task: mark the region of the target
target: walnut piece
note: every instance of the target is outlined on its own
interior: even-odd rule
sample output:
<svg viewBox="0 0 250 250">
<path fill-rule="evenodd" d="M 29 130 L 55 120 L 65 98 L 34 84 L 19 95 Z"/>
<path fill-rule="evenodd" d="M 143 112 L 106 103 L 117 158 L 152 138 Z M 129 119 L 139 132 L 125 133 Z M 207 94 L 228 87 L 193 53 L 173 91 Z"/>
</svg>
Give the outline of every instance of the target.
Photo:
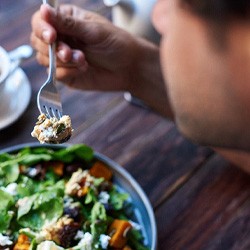
<svg viewBox="0 0 250 250">
<path fill-rule="evenodd" d="M 42 144 L 44 143 L 57 144 L 63 143 L 69 140 L 72 134 L 73 129 L 72 128 L 71 121 L 70 117 L 66 115 L 62 116 L 59 121 L 56 117 L 48 118 L 47 118 L 45 114 L 40 114 L 38 118 L 38 120 L 31 134 L 33 138 L 34 137 L 37 138 Z"/>
</svg>

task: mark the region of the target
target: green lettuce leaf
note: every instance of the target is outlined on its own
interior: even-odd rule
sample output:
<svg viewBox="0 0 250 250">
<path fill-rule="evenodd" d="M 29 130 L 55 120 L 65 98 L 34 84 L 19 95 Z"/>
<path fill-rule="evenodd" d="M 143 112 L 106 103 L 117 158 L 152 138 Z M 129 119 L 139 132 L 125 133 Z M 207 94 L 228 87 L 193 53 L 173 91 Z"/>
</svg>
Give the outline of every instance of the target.
<svg viewBox="0 0 250 250">
<path fill-rule="evenodd" d="M 58 150 L 54 152 L 53 157 L 56 160 L 60 160 L 67 163 L 68 162 L 72 162 L 73 160 L 80 159 L 85 161 L 89 161 L 93 159 L 93 149 L 83 144 L 77 144 L 66 148 Z"/>
<path fill-rule="evenodd" d="M 19 175 L 19 168 L 18 164 L 11 159 L 12 160 L 1 162 L 0 165 L 0 186 L 5 186 L 9 184 L 10 183 L 14 182 L 18 179 Z"/>
<path fill-rule="evenodd" d="M 23 198 L 27 196 L 30 196 L 35 193 L 39 190 L 39 186 L 40 182 L 35 181 L 32 179 L 26 176 L 20 176 L 19 180 L 18 181 L 17 191 L 18 195 L 19 198 Z"/>
<path fill-rule="evenodd" d="M 105 207 L 100 202 L 96 202 L 93 207 L 91 211 L 91 226 L 90 224 L 91 233 L 93 237 L 93 245 L 98 245 L 99 243 L 99 239 L 101 234 L 105 234 L 107 230 L 108 225 L 107 221 L 107 217 Z"/>
<path fill-rule="evenodd" d="M 13 216 L 13 213 L 8 210 L 14 205 L 14 199 L 11 195 L 4 191 L 0 189 L 0 226 L 0 233 L 1 233 L 7 230 L 9 226 L 11 220 Z"/>
<path fill-rule="evenodd" d="M 0 189 L 0 209 L 1 211 L 5 210 L 7 211 L 13 204 L 14 206 L 14 199 L 11 195 L 4 191 Z"/>
<path fill-rule="evenodd" d="M 40 192 L 28 197 L 23 198 L 23 203 L 18 209 L 17 219 L 19 224 L 24 227 L 27 227 L 33 230 L 38 230 L 42 228 L 44 224 L 48 222 L 55 221 L 61 217 L 63 213 L 63 194 L 64 194 L 62 189 L 57 186 L 61 186 L 61 182 L 53 188 L 48 189 L 50 190 Z"/>
<path fill-rule="evenodd" d="M 110 202 L 115 210 L 119 210 L 123 208 L 124 204 L 124 202 L 128 199 L 129 195 L 126 193 L 122 193 L 118 192 L 115 188 L 113 188 L 110 193 Z"/>
</svg>

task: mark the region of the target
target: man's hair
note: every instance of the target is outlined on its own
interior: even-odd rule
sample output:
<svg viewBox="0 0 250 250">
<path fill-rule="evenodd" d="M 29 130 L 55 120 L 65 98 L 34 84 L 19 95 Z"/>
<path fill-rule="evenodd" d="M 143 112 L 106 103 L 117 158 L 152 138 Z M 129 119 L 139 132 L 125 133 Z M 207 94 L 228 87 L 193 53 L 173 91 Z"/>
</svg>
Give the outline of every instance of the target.
<svg viewBox="0 0 250 250">
<path fill-rule="evenodd" d="M 185 5 L 186 3 L 189 8 L 197 14 L 205 18 L 210 19 L 214 21 L 219 21 L 226 22 L 232 19 L 250 19 L 250 0 L 181 0 Z"/>
<path fill-rule="evenodd" d="M 250 21 L 250 0 L 180 0 L 181 5 L 185 8 L 202 18 L 208 21 L 210 24 L 208 29 L 211 34 L 211 42 L 212 46 L 220 51 L 227 48 L 227 42 L 226 35 L 228 27 L 228 23 L 235 20 L 240 21 Z"/>
</svg>

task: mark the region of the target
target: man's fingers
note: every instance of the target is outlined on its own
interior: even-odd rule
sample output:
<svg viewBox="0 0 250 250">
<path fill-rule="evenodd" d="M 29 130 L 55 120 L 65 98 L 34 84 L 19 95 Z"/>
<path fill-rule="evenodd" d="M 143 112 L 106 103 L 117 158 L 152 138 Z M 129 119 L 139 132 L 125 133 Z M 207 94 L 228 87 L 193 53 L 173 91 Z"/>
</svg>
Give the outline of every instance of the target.
<svg viewBox="0 0 250 250">
<path fill-rule="evenodd" d="M 77 88 L 79 88 L 79 84 L 77 87 L 76 85 L 77 83 L 76 81 L 81 75 L 82 79 L 82 83 L 81 88 L 84 89 L 90 89 L 92 88 L 87 88 L 86 83 L 85 85 L 86 79 L 84 74 L 87 70 L 88 68 L 87 64 L 86 66 L 79 69 L 74 67 L 70 68 L 58 67 L 56 73 L 56 78 L 60 81 L 64 82 L 66 84 L 70 87 Z"/>
<path fill-rule="evenodd" d="M 58 55 L 59 51 L 57 54 L 57 67 L 64 68 L 64 69 L 71 68 L 75 68 L 76 70 L 80 70 L 84 71 L 87 69 L 88 65 L 87 61 L 85 60 L 84 55 L 83 55 L 81 60 L 77 59 L 78 60 L 76 63 L 75 59 L 73 59 L 67 62 L 62 61 Z M 39 64 L 44 65 L 42 66 L 48 67 L 49 65 L 49 61 L 48 54 L 45 54 L 39 51 L 39 52 L 36 53 L 36 58 Z M 73 56 L 75 52 L 76 53 L 78 53 L 73 51 Z"/>
<path fill-rule="evenodd" d="M 75 33 L 75 30 L 79 27 L 77 26 L 76 28 L 77 23 L 74 17 L 72 17 L 72 6 L 71 6 L 67 8 L 59 8 L 58 11 L 46 4 L 42 4 L 40 9 L 41 17 L 43 20 L 49 23 L 57 28 L 57 30 L 63 34 L 70 34 Z"/>
<path fill-rule="evenodd" d="M 106 32 L 102 24 L 108 21 L 105 18 L 101 17 L 84 10 L 80 10 L 75 6 L 65 5 L 67 6 L 61 6 L 57 11 L 53 8 L 47 5 L 42 5 L 40 9 L 41 17 L 47 22 L 54 26 L 58 33 L 62 35 L 76 38 L 86 43 L 98 42 L 99 39 L 103 40 L 105 38 Z M 45 33 L 51 40 L 53 35 L 53 30 L 49 29 L 48 34 Z M 44 34 L 41 34 L 43 38 Z M 45 30 L 42 31 L 45 32 Z"/>
<path fill-rule="evenodd" d="M 32 29 L 36 36 L 48 44 L 54 42 L 56 39 L 57 33 L 54 27 L 41 17 L 41 12 L 37 11 L 32 17 L 31 22 Z"/>
<path fill-rule="evenodd" d="M 44 54 L 48 54 L 48 44 L 45 43 L 32 32 L 30 37 L 30 41 L 33 48 L 37 51 L 43 51 Z"/>
<path fill-rule="evenodd" d="M 36 58 L 39 64 L 43 65 L 43 66 L 47 67 L 49 66 L 49 62 L 48 55 L 46 54 L 40 53 L 42 52 L 37 52 L 36 54 Z"/>
</svg>

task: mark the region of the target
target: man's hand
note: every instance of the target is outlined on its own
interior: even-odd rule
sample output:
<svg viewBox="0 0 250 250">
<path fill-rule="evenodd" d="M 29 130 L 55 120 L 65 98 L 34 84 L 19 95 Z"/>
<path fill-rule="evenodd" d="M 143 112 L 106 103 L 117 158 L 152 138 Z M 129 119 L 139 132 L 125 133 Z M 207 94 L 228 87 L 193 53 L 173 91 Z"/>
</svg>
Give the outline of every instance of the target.
<svg viewBox="0 0 250 250">
<path fill-rule="evenodd" d="M 32 29 L 31 40 L 32 46 L 36 49 L 38 62 L 44 66 L 48 66 L 48 44 L 57 41 L 57 55 L 58 59 L 56 73 L 57 79 L 73 87 L 86 90 L 127 90 L 130 82 L 130 70 L 134 68 L 133 64 L 136 57 L 137 49 L 137 40 L 128 33 L 116 27 L 107 19 L 99 15 L 84 10 L 72 5 L 61 5 L 57 11 L 48 5 L 42 5 L 39 11 L 34 14 L 32 18 Z"/>
</svg>

